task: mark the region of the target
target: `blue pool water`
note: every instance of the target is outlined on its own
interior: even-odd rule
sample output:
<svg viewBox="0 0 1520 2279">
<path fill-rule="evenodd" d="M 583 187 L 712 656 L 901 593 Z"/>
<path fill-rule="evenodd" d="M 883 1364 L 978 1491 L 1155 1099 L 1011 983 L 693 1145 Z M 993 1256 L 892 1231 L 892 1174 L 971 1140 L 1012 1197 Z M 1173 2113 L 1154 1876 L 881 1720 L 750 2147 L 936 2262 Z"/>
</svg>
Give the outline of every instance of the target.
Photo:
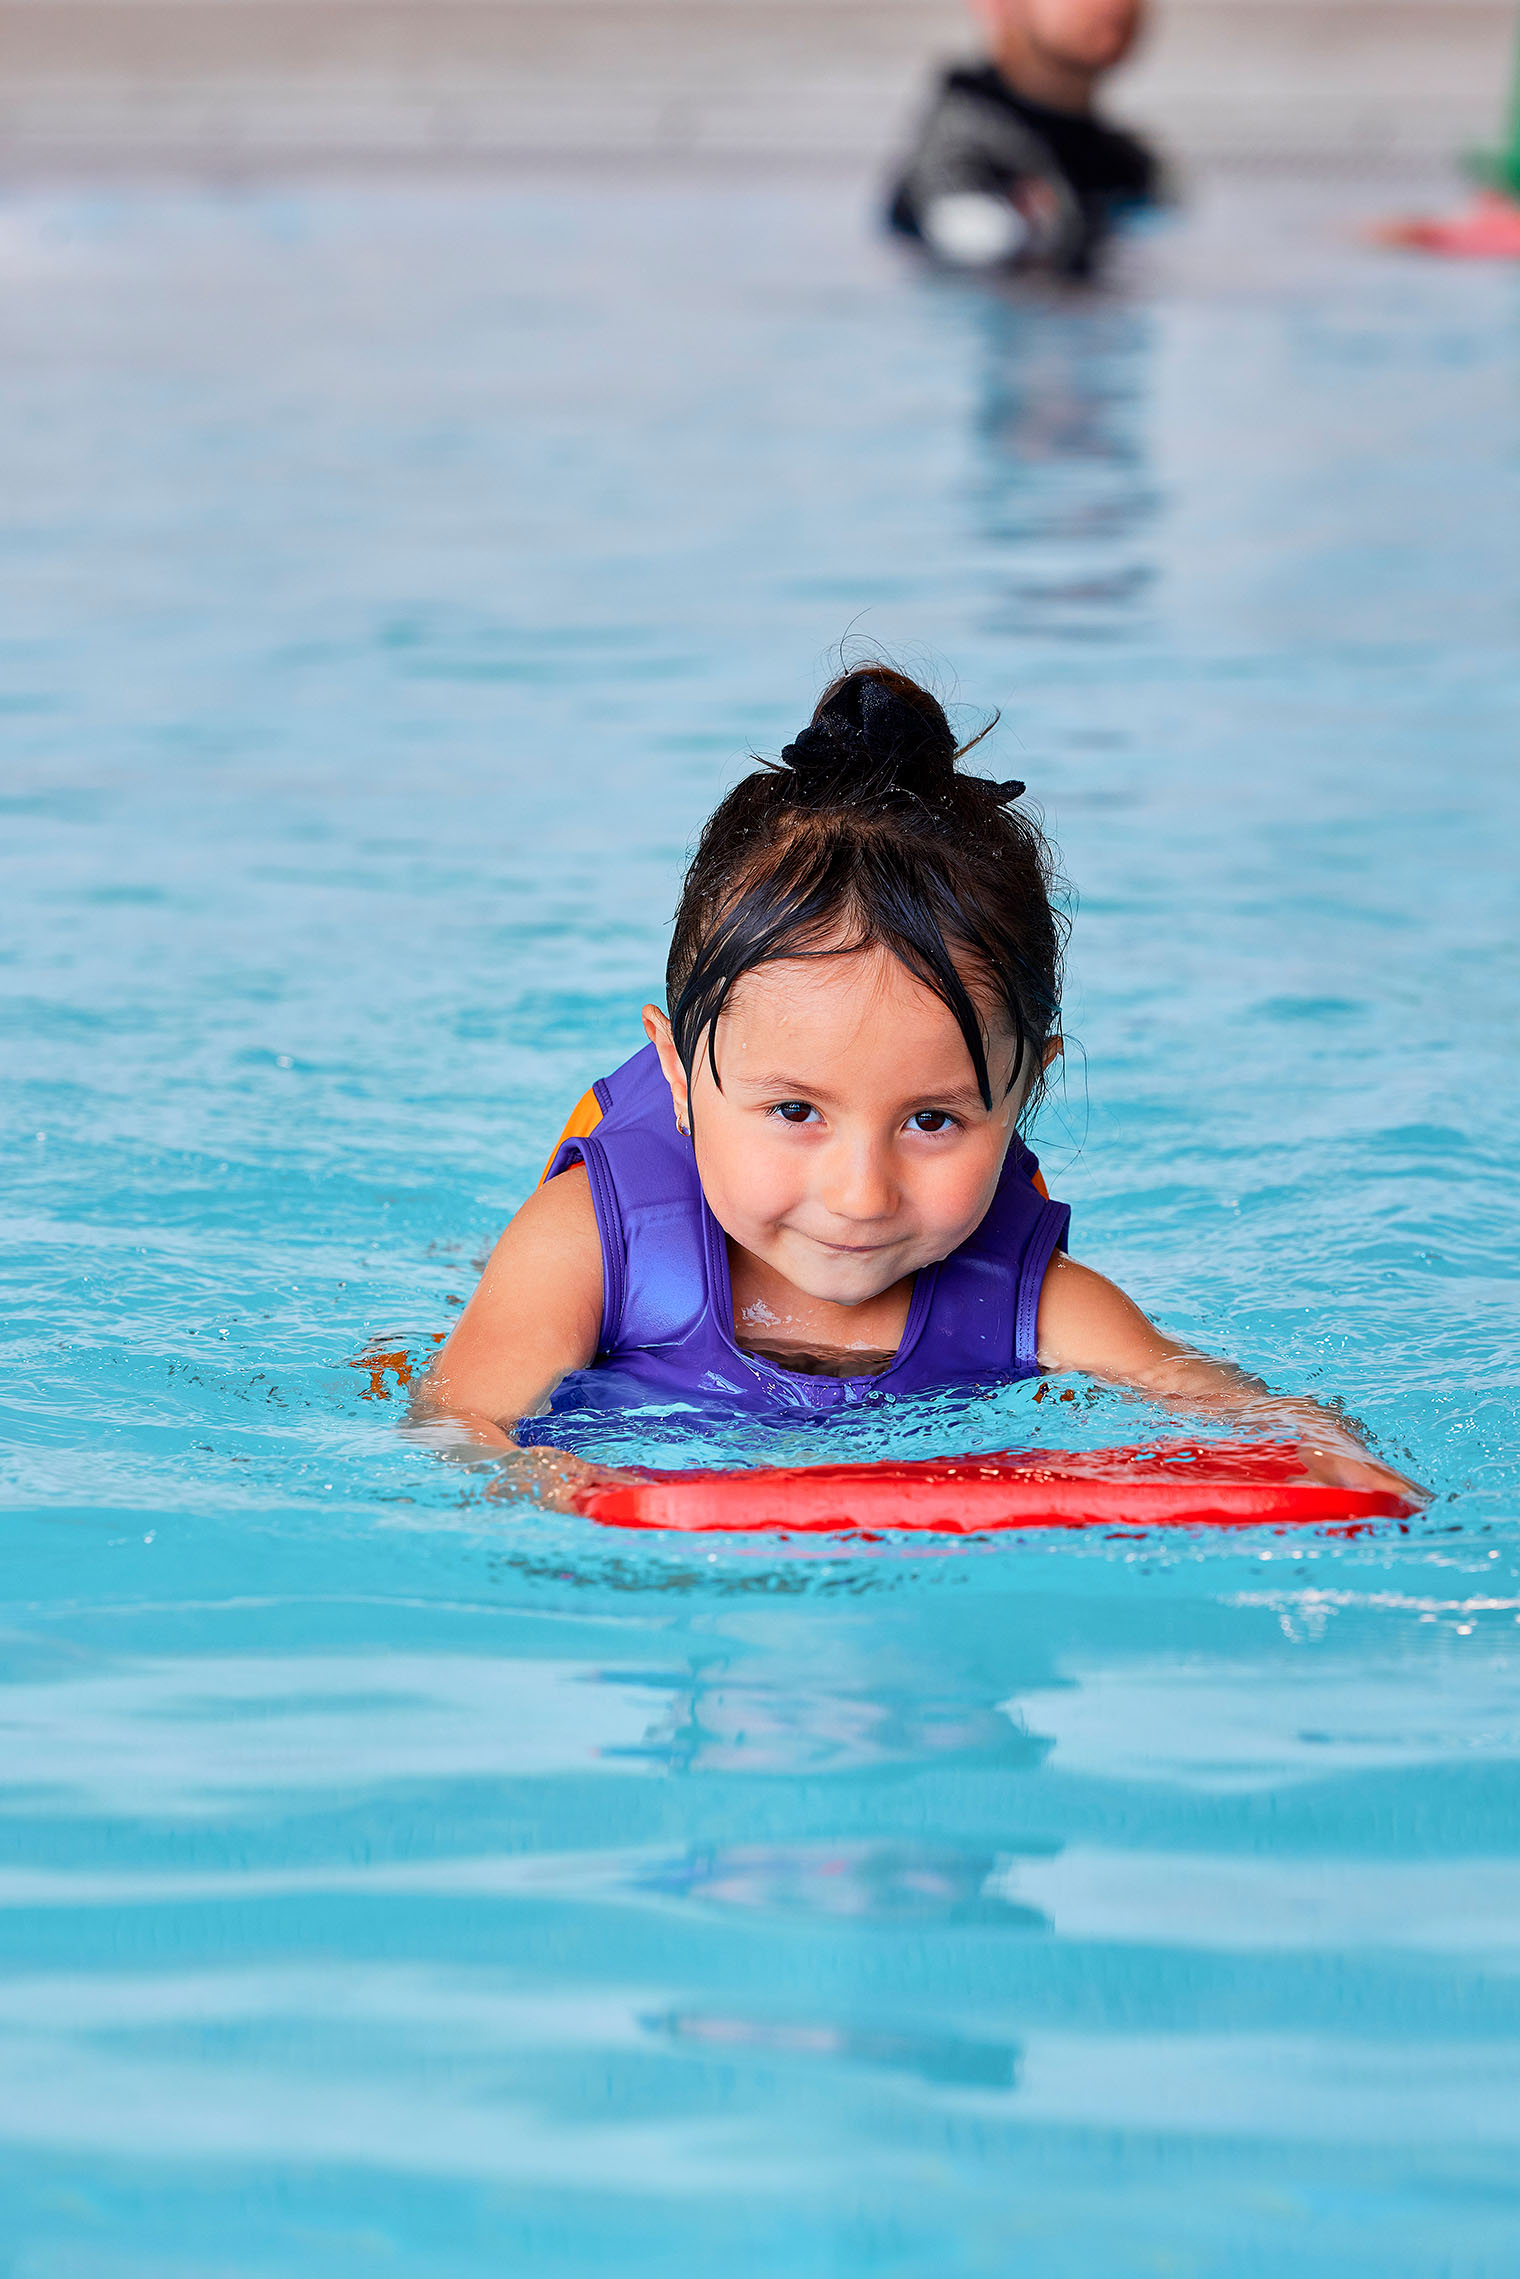
<svg viewBox="0 0 1520 2279">
<path fill-rule="evenodd" d="M 0 2264 L 9 2279 L 347 2279 L 347 2274 L 1105 2279 L 1468 2279 L 1514 2272 L 1520 2209 L 1520 1654 L 1515 726 L 1520 685 L 1520 277 L 1359 252 L 1350 197 L 1243 183 L 1138 248 L 1110 292 L 1009 304 L 906 272 L 843 188 L 442 188 L 12 196 L 0 209 L 0 649 L 6 1322 L 0 1817 Z M 1411 1531 L 1352 1541 L 1067 1539 L 906 1550 L 628 1539 L 487 1498 L 487 1474 L 442 1466 L 399 1436 L 395 1373 L 355 1357 L 427 1351 L 586 1081 L 636 1046 L 685 845 L 745 754 L 786 738 L 850 625 L 1005 710 L 993 758 L 1043 799 L 1078 893 L 1067 1083 L 1037 1141 L 1088 1257 L 1180 1331 L 1350 1409 L 1436 1496 Z M 865 1419 L 854 1450 L 1139 1438 L 1156 1420 L 1112 1398 L 1035 1406 L 1030 1389 Z"/>
</svg>

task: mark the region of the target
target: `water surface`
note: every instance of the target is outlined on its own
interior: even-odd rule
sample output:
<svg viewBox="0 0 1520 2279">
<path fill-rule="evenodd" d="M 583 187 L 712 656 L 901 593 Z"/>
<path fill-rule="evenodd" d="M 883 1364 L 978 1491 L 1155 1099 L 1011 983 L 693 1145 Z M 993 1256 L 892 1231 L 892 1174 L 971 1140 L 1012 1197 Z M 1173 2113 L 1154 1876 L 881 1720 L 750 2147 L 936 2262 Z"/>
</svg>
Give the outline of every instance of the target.
<svg viewBox="0 0 1520 2279">
<path fill-rule="evenodd" d="M 1520 2135 L 1520 1572 L 1516 1558 L 1516 700 L 1520 690 L 1520 279 L 1358 251 L 1345 199 L 1243 183 L 1137 252 L 1109 292 L 1006 302 L 906 271 L 842 189 L 440 187 L 12 196 L 0 211 L 0 632 L 7 1285 L 0 1803 L 0 2205 L 15 2279 L 655 2274 L 1464 2279 L 1513 2270 Z M 399 1438 L 397 1370 L 354 1359 L 428 1351 L 586 1082 L 637 1047 L 685 848 L 746 754 L 787 739 L 850 625 L 1005 716 L 989 758 L 1041 799 L 1077 890 L 1068 1079 L 1036 1138 L 1083 1255 L 1174 1327 L 1299 1391 L 1338 1396 L 1437 1499 L 1413 1530 L 1347 1541 L 1086 1539 L 902 1548 L 670 1544 L 505 1505 Z M 1127 1439 L 1155 1420 L 1112 1399 L 1037 1406 L 1029 1389 L 869 1419 L 863 1447 Z"/>
</svg>

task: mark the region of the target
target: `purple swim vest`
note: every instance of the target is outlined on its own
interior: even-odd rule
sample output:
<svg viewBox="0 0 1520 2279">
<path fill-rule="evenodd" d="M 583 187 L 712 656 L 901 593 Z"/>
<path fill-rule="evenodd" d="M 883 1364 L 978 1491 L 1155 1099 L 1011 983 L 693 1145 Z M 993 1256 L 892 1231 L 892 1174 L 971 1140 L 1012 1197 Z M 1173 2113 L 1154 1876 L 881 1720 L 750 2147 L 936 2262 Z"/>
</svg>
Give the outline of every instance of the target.
<svg viewBox="0 0 1520 2279">
<path fill-rule="evenodd" d="M 874 1397 L 1037 1375 L 1036 1318 L 1042 1283 L 1051 1255 L 1066 1242 L 1070 1208 L 1044 1198 L 1032 1183 L 1037 1160 L 1015 1137 L 990 1207 L 975 1233 L 945 1259 L 918 1271 L 898 1355 L 886 1372 L 870 1377 L 815 1376 L 790 1371 L 740 1349 L 735 1340 L 726 1238 L 705 1202 L 691 1139 L 677 1131 L 670 1094 L 651 1044 L 593 1087 L 603 1117 L 592 1135 L 564 1140 L 545 1174 L 552 1178 L 579 1160 L 587 1170 L 604 1260 L 601 1345 L 593 1368 L 566 1376 L 553 1398 L 552 1411 L 694 1404 L 775 1417 L 836 1413 Z M 524 1441 L 546 1439 L 542 1416 L 518 1428 Z"/>
</svg>

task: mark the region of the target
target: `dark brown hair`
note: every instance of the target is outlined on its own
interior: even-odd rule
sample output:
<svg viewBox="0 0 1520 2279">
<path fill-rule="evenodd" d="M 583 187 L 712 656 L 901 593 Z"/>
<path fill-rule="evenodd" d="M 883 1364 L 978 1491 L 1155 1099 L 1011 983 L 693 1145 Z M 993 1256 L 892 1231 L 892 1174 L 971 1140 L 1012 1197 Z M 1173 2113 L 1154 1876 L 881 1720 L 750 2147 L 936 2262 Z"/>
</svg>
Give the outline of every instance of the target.
<svg viewBox="0 0 1520 2279">
<path fill-rule="evenodd" d="M 1068 924 L 1051 900 L 1057 877 L 1054 856 L 1037 822 L 1014 805 L 1025 787 L 964 773 L 957 764 L 973 746 L 958 747 L 941 705 L 928 690 L 892 667 L 872 663 L 847 672 L 824 691 L 808 726 L 779 756 L 739 782 L 709 818 L 685 879 L 667 966 L 668 1002 L 674 1040 L 689 1077 L 704 1046 L 716 1082 L 715 1031 L 732 991 L 747 972 L 774 961 L 882 945 L 944 1003 L 962 1030 L 985 1106 L 993 1106 L 983 1027 L 964 977 L 969 972 L 1005 1009 L 1016 1045 L 1012 1083 L 1029 1068 L 1028 1106 L 1040 1095 L 1045 1051 L 1058 1029 L 1062 953 Z"/>
</svg>

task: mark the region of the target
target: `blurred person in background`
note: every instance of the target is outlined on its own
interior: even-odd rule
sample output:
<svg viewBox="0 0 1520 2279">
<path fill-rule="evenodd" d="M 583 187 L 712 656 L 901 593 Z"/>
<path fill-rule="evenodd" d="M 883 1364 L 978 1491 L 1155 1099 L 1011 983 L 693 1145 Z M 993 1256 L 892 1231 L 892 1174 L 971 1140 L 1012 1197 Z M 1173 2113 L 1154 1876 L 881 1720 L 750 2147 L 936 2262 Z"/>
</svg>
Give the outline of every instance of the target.
<svg viewBox="0 0 1520 2279">
<path fill-rule="evenodd" d="M 956 267 L 991 271 L 1031 268 L 1067 275 L 1086 274 L 1116 219 L 1126 210 L 1155 200 L 1160 188 L 1158 161 L 1138 139 L 1097 117 L 1093 104 L 1100 80 L 1129 54 L 1142 28 L 1145 0 L 975 0 L 989 37 L 989 60 L 946 71 L 895 186 L 888 217 L 892 229 L 923 242 L 939 259 Z"/>
</svg>

